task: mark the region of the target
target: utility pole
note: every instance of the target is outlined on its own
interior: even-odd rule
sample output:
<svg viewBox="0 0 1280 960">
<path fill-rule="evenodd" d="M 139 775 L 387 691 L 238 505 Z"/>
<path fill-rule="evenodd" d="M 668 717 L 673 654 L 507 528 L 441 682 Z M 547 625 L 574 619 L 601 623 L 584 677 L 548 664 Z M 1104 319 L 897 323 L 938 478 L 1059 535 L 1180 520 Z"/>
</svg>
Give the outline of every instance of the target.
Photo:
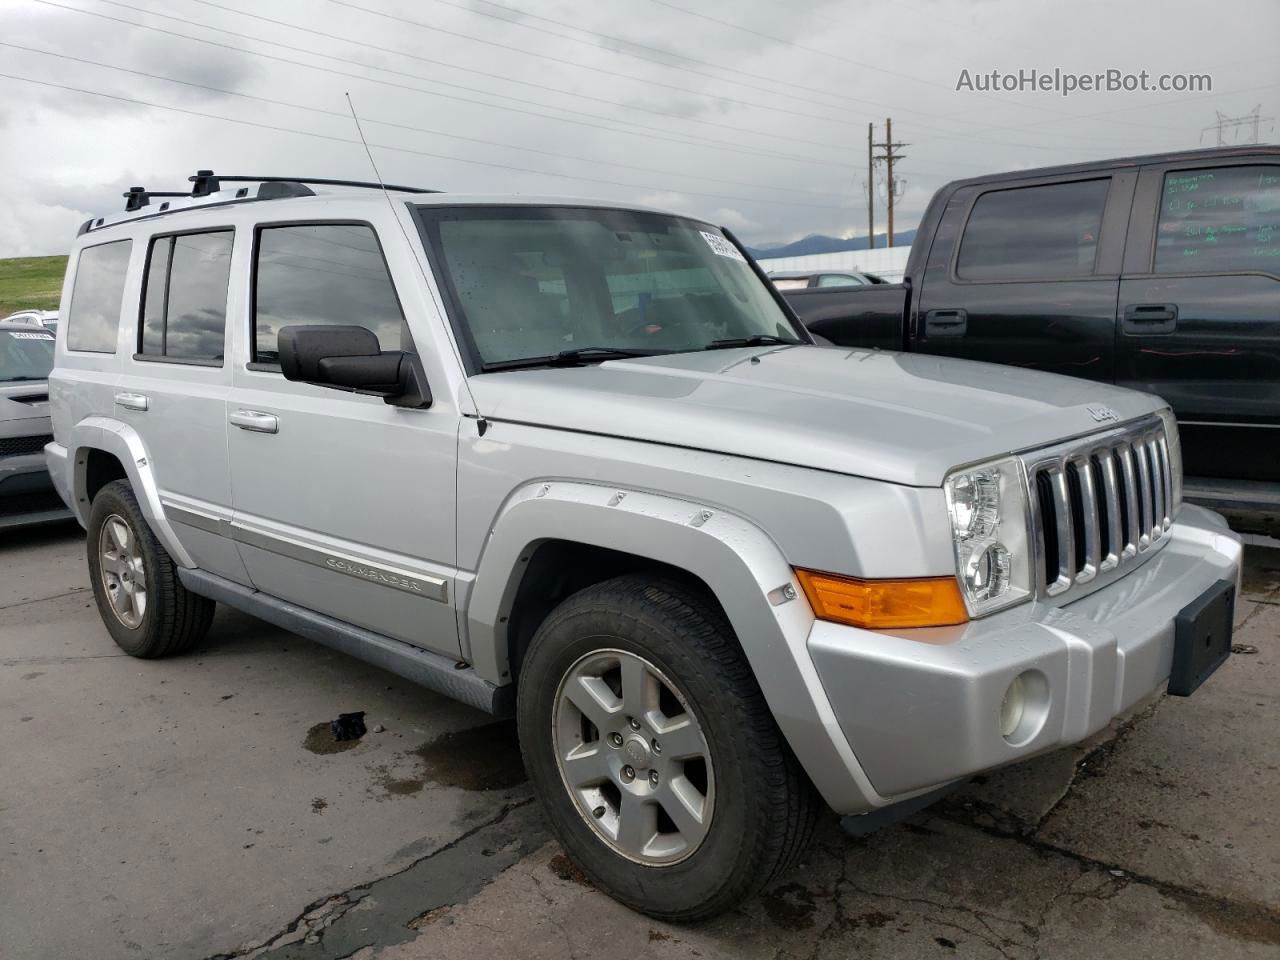
<svg viewBox="0 0 1280 960">
<path fill-rule="evenodd" d="M 868 122 L 868 149 L 867 153 L 868 163 L 867 195 L 868 213 L 868 249 L 873 249 L 875 245 L 874 222 L 874 161 L 873 150 L 874 146 L 873 123 Z"/>
<path fill-rule="evenodd" d="M 886 162 L 888 184 L 887 195 L 888 206 L 887 213 L 888 226 L 887 233 L 888 245 L 892 247 L 894 240 L 894 202 L 897 185 L 893 173 L 894 161 L 905 159 L 906 155 L 898 151 L 909 144 L 898 142 L 894 142 L 892 136 L 891 118 L 886 118 L 886 140 L 882 143 L 878 143 L 873 146 L 883 148 L 883 154 L 873 159 Z"/>
</svg>

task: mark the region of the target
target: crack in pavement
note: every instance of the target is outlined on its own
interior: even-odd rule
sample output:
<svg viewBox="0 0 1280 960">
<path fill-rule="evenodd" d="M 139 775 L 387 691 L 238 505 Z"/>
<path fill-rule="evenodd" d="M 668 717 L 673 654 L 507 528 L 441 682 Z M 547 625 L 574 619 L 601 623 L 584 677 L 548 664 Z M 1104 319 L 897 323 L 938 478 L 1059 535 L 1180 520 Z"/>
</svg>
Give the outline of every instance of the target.
<svg viewBox="0 0 1280 960">
<path fill-rule="evenodd" d="M 376 944 L 380 947 L 406 942 L 418 935 L 412 921 L 469 899 L 498 875 L 549 840 L 531 796 L 504 805 L 497 814 L 397 872 L 313 901 L 280 932 L 235 951 L 211 955 L 205 960 L 341 960 Z"/>
<path fill-rule="evenodd" d="M 66 592 L 45 597 L 41 597 L 31 598 L 4 604 L 0 604 L 0 611 L 6 610 L 38 603 L 60 599 L 85 593 L 92 592 L 90 587 L 81 587 Z"/>
<path fill-rule="evenodd" d="M 1026 832 L 1006 829 L 957 816 L 954 811 L 939 811 L 940 817 L 958 825 L 979 831 L 993 837 L 1022 844 L 1043 857 L 1062 857 L 1090 870 L 1103 871 L 1113 884 L 1127 885 L 1135 883 L 1152 888 L 1157 892 L 1186 906 L 1218 931 L 1264 943 L 1280 945 L 1280 908 L 1250 901 L 1243 901 L 1186 887 L 1157 878 L 1137 873 L 1129 868 L 1099 860 L 1038 838 Z M 1095 896 L 1091 899 L 1107 899 Z"/>
</svg>

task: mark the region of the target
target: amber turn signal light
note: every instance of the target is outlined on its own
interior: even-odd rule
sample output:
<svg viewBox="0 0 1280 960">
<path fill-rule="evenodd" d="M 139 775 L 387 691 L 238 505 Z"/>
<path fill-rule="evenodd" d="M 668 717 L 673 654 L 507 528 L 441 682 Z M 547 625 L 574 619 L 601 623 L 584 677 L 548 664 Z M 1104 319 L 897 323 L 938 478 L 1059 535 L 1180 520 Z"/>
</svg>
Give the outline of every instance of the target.
<svg viewBox="0 0 1280 960">
<path fill-rule="evenodd" d="M 867 580 L 796 569 L 796 574 L 816 616 L 820 619 L 871 629 L 943 626 L 964 623 L 969 619 L 962 595 L 954 577 L 889 580 L 885 579 Z"/>
</svg>

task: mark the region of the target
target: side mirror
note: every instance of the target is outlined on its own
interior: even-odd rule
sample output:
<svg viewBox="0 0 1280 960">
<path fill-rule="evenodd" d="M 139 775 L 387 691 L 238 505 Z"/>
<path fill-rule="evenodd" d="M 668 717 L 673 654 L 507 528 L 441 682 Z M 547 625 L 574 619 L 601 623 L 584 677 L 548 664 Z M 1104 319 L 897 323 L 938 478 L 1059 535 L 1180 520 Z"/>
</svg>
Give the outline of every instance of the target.
<svg viewBox="0 0 1280 960">
<path fill-rule="evenodd" d="M 402 351 L 381 351 L 376 335 L 361 326 L 301 325 L 281 328 L 278 335 L 278 355 L 284 377 L 289 380 L 382 397 L 388 404 L 414 408 L 430 407 L 432 400 L 421 361 L 416 354 Z"/>
</svg>

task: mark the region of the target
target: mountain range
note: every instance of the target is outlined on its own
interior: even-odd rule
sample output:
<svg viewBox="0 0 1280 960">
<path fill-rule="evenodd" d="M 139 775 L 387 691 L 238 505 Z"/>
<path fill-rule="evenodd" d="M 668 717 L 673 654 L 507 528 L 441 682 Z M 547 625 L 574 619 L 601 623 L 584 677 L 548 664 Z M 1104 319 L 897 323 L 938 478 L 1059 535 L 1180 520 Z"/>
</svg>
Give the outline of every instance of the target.
<svg viewBox="0 0 1280 960">
<path fill-rule="evenodd" d="M 767 243 L 746 245 L 748 250 L 755 258 L 786 257 L 867 249 L 867 238 L 862 236 L 842 238 L 819 234 L 811 234 L 799 240 L 788 243 Z M 913 242 L 916 231 L 914 229 L 905 231 L 895 231 L 894 246 L 908 246 Z M 886 237 L 882 234 L 876 234 L 876 247 L 886 246 Z"/>
</svg>

